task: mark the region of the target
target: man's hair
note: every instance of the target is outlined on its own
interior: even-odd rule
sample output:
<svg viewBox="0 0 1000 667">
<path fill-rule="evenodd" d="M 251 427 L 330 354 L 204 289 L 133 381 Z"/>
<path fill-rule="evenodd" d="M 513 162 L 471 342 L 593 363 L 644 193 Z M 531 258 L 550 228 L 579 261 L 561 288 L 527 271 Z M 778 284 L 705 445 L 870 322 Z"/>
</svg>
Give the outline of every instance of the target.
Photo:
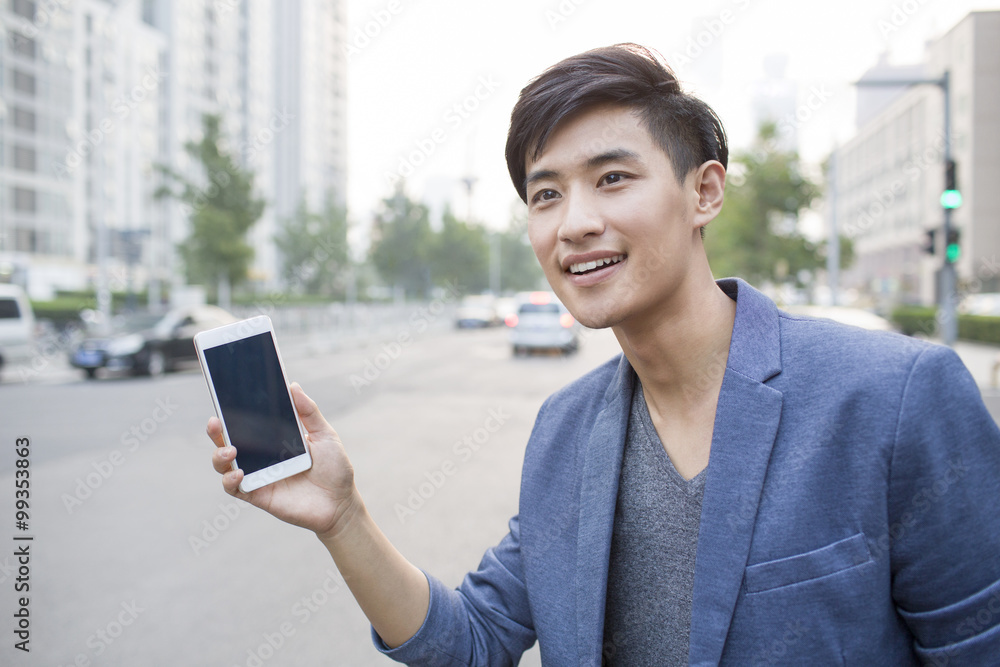
<svg viewBox="0 0 1000 667">
<path fill-rule="evenodd" d="M 523 88 L 512 112 L 506 147 L 506 158 L 511 179 L 522 200 L 526 201 L 526 158 L 537 159 L 544 151 L 548 138 L 559 122 L 574 113 L 599 104 L 618 104 L 636 111 L 653 139 L 670 159 L 677 180 L 682 183 L 690 172 L 708 160 L 717 160 L 726 168 L 728 164 L 728 146 L 721 120 L 707 104 L 682 90 L 674 73 L 659 55 L 637 44 L 625 43 L 594 49 L 568 58 L 549 68 Z"/>
</svg>

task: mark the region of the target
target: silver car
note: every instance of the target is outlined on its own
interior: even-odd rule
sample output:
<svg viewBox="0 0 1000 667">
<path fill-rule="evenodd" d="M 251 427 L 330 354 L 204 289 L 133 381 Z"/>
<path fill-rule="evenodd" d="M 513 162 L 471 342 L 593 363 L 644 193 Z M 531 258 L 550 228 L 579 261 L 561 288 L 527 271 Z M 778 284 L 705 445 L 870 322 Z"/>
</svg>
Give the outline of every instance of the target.
<svg viewBox="0 0 1000 667">
<path fill-rule="evenodd" d="M 579 345 L 579 325 L 565 307 L 556 298 L 554 294 L 546 292 L 532 292 L 528 298 L 520 303 L 515 314 L 508 317 L 505 322 L 510 329 L 510 341 L 515 355 L 524 354 L 533 350 L 557 350 L 567 353 L 575 352 Z"/>
</svg>

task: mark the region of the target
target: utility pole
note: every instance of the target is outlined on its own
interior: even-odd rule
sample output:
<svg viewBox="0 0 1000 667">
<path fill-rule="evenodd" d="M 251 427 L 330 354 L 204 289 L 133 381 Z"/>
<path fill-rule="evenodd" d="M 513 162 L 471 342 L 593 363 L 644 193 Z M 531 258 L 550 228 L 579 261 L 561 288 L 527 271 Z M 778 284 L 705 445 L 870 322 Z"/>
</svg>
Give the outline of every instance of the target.
<svg viewBox="0 0 1000 667">
<path fill-rule="evenodd" d="M 944 153 L 943 160 L 946 172 L 953 168 L 951 135 L 950 70 L 945 70 L 939 79 L 928 78 L 877 80 L 859 80 L 853 85 L 867 87 L 893 87 L 923 85 L 935 85 L 941 89 L 943 96 Z M 956 272 L 953 259 L 945 251 L 940 276 L 939 311 L 938 318 L 943 342 L 949 346 L 953 346 L 957 338 L 956 290 L 957 286 Z M 957 206 L 942 196 L 943 220 L 943 234 L 946 245 L 955 236 L 952 229 L 952 210 Z"/>
</svg>

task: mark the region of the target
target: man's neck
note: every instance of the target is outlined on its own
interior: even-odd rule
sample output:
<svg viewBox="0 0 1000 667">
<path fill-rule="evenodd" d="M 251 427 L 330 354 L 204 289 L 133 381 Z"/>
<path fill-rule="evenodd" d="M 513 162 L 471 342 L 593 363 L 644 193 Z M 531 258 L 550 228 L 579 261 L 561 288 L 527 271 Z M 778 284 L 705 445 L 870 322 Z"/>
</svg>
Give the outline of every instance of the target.
<svg viewBox="0 0 1000 667">
<path fill-rule="evenodd" d="M 613 327 L 623 351 L 642 383 L 649 407 L 668 406 L 681 410 L 711 401 L 714 408 L 726 366 L 737 305 L 711 280 L 700 280 L 694 287 L 681 290 L 670 303 L 644 321 Z"/>
</svg>

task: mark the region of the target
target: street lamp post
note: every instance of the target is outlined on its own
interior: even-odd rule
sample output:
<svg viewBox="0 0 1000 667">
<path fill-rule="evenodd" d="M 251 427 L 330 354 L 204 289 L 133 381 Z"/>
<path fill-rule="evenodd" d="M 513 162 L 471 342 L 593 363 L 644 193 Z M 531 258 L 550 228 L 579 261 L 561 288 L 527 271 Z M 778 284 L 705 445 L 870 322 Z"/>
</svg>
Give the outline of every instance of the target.
<svg viewBox="0 0 1000 667">
<path fill-rule="evenodd" d="M 950 84 L 950 72 L 946 69 L 940 78 L 892 79 L 858 80 L 854 85 L 866 87 L 895 87 L 921 85 L 934 85 L 939 87 L 943 93 L 944 147 L 943 163 L 946 167 L 952 164 Z M 945 254 L 941 271 L 939 317 L 942 339 L 946 345 L 953 346 L 957 338 L 956 287 L 957 282 L 954 262 Z M 943 235 L 946 244 L 952 237 L 952 207 L 943 205 Z"/>
</svg>

